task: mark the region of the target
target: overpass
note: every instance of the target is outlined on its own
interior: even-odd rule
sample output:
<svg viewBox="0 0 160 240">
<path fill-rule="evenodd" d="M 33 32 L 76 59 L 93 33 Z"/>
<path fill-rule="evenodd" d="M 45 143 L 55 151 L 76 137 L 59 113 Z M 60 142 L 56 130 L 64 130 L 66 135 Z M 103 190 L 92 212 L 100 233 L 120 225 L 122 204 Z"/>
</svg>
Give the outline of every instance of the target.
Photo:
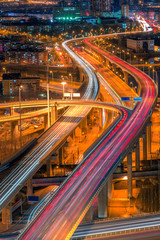
<svg viewBox="0 0 160 240">
<path fill-rule="evenodd" d="M 123 160 L 126 155 L 128 155 L 128 163 L 130 167 L 132 160 L 130 152 L 139 137 L 143 132 L 146 125 L 149 119 L 155 104 L 157 96 L 157 88 L 151 79 L 145 74 L 139 70 L 115 56 L 100 49 L 91 43 L 86 38 L 85 43 L 88 47 L 102 56 L 102 58 L 121 68 L 124 71 L 132 75 L 138 82 L 140 88 L 139 92 L 142 98 L 142 102 L 138 103 L 131 115 L 126 111 L 124 111 L 118 124 L 111 129 L 108 134 L 102 138 L 100 142 L 95 145 L 83 161 L 66 180 L 56 192 L 49 202 L 45 204 L 45 208 L 41 209 L 32 221 L 28 225 L 23 232 L 19 235 L 18 239 L 64 239 L 69 239 L 87 212 L 95 197 L 99 194 L 99 196 L 101 203 L 100 217 L 104 217 L 106 214 L 106 208 L 104 204 L 103 196 L 105 195 L 106 183 L 110 176 L 114 171 L 119 162 Z M 66 47 L 66 43 L 63 43 L 64 47 Z M 132 197 L 129 192 L 129 198 Z"/>
<path fill-rule="evenodd" d="M 39 138 L 35 147 L 11 173 L 4 180 L 1 184 L 0 209 L 2 211 L 3 208 L 9 204 L 12 199 L 16 194 L 26 183 L 27 180 L 30 186 L 30 180 L 36 171 L 41 167 L 43 163 L 49 159 L 52 154 L 54 150 L 58 148 L 66 138 L 75 128 L 80 122 L 88 113 L 92 107 L 80 107 L 70 107 L 60 119 L 53 125 L 43 134 Z M 72 57 L 78 62 L 87 74 L 88 79 L 88 83 L 85 91 L 81 99 L 96 99 L 98 92 L 98 84 L 97 79 L 95 75 L 92 71 L 91 67 L 86 66 L 86 64 L 77 56 L 73 53 L 71 53 Z"/>
</svg>

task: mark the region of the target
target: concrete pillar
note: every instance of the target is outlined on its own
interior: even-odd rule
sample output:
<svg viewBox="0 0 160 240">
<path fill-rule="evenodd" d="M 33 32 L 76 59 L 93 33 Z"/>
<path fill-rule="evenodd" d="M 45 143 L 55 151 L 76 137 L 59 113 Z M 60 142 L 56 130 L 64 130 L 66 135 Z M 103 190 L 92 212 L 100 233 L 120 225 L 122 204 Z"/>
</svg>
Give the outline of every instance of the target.
<svg viewBox="0 0 160 240">
<path fill-rule="evenodd" d="M 48 127 L 48 115 L 44 115 L 44 129 L 45 131 Z"/>
<path fill-rule="evenodd" d="M 81 125 L 82 132 L 85 131 L 87 131 L 87 117 L 86 117 L 82 120 Z"/>
<path fill-rule="evenodd" d="M 28 196 L 32 196 L 33 194 L 33 188 L 32 183 L 32 179 L 29 179 L 27 182 L 27 199 L 28 197 Z"/>
<path fill-rule="evenodd" d="M 99 109 L 99 128 L 102 129 L 103 127 L 103 109 Z"/>
<path fill-rule="evenodd" d="M 47 172 L 47 177 L 53 176 L 52 175 L 52 167 L 51 160 L 49 158 L 46 164 Z"/>
<path fill-rule="evenodd" d="M 18 125 L 18 121 L 14 121 L 12 122 L 11 123 L 11 139 L 12 139 L 14 135 L 15 138 L 19 137 Z"/>
<path fill-rule="evenodd" d="M 14 115 L 14 108 L 12 106 L 10 109 L 10 116 Z"/>
<path fill-rule="evenodd" d="M 53 125 L 56 121 L 58 117 L 57 106 L 57 105 L 53 106 L 51 108 L 51 125 Z"/>
<path fill-rule="evenodd" d="M 7 225 L 7 229 L 9 225 L 12 224 L 12 203 L 9 203 L 2 211 L 2 224 L 3 224 Z"/>
<path fill-rule="evenodd" d="M 101 218 L 106 218 L 108 215 L 108 184 L 106 183 L 100 192 L 98 196 L 98 217 Z"/>
<path fill-rule="evenodd" d="M 128 181 L 127 183 L 128 187 L 128 198 L 131 198 L 132 196 L 132 152 L 130 152 L 127 156 L 127 167 Z"/>
<path fill-rule="evenodd" d="M 150 121 L 147 127 L 147 147 L 148 153 L 151 153 L 151 123 Z"/>
<path fill-rule="evenodd" d="M 18 128 L 18 121 L 14 121 L 12 122 L 11 123 L 11 140 L 12 148 L 16 150 L 17 148 L 16 142 L 15 139 L 17 139 L 21 136 L 20 135 Z"/>
<path fill-rule="evenodd" d="M 112 68 L 113 72 L 117 73 L 116 72 L 116 65 L 114 64 L 112 64 Z"/>
<path fill-rule="evenodd" d="M 108 185 L 108 200 L 111 200 L 111 197 L 113 185 L 112 183 L 113 177 L 113 173 L 109 178 L 107 183 Z"/>
<path fill-rule="evenodd" d="M 123 72 L 124 74 L 124 80 L 127 85 L 128 85 L 128 73 L 127 72 Z"/>
<path fill-rule="evenodd" d="M 59 150 L 58 154 L 59 164 L 60 165 L 62 165 L 63 159 L 63 148 L 62 146 Z"/>
<path fill-rule="evenodd" d="M 84 218 L 84 222 L 92 222 L 93 220 L 93 207 L 91 204 L 91 206 L 88 210 Z"/>
<path fill-rule="evenodd" d="M 80 82 L 83 82 L 84 78 L 84 75 L 81 69 L 80 69 L 79 73 L 80 71 Z"/>
<path fill-rule="evenodd" d="M 74 141 L 75 137 L 75 131 L 74 129 L 71 135 L 71 136 Z"/>
<path fill-rule="evenodd" d="M 147 137 L 145 132 L 143 135 L 143 160 L 147 160 Z"/>
<path fill-rule="evenodd" d="M 140 151 L 139 140 L 138 138 L 138 142 L 136 144 L 136 150 L 135 159 L 136 163 L 135 161 L 136 168 L 136 171 L 139 171 L 140 169 Z"/>
</svg>

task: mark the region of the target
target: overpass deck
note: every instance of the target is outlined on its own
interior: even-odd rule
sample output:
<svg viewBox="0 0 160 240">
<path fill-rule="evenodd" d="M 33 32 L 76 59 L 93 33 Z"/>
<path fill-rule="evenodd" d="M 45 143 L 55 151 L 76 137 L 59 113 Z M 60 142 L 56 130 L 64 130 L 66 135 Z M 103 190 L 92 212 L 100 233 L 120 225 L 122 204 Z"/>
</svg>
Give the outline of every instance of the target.
<svg viewBox="0 0 160 240">
<path fill-rule="evenodd" d="M 92 151 L 84 160 L 73 172 L 61 186 L 53 197 L 46 205 L 45 209 L 41 210 L 19 237 L 18 239 L 63 239 L 69 239 L 83 218 L 90 206 L 95 196 L 99 193 L 109 176 L 115 169 L 118 163 L 123 160 L 123 159 L 130 150 L 139 135 L 143 129 L 145 124 L 149 118 L 156 101 L 157 95 L 157 90 L 152 80 L 142 72 L 134 67 L 111 54 L 107 53 L 85 40 L 89 47 L 95 50 L 102 55 L 121 68 L 129 73 L 137 79 L 141 85 L 142 89 L 141 94 L 142 102 L 138 103 L 131 116 L 127 112 L 123 110 L 123 114 L 118 124 L 92 149 Z M 41 230 L 43 224 L 43 232 Z"/>
</svg>

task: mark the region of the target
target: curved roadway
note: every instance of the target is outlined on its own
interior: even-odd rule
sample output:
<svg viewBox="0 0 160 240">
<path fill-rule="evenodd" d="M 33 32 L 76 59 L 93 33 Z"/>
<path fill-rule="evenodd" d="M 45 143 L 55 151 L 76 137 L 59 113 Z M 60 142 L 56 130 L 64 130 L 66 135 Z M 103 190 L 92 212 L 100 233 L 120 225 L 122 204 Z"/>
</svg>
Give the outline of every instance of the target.
<svg viewBox="0 0 160 240">
<path fill-rule="evenodd" d="M 157 95 L 156 87 L 150 78 L 145 74 L 117 57 L 107 53 L 93 45 L 88 40 L 84 40 L 88 45 L 104 56 L 128 71 L 132 75 L 137 78 L 141 84 L 142 88 L 141 94 L 142 102 L 138 103 L 131 116 L 123 110 L 123 114 L 121 120 L 115 128 L 103 139 L 98 147 L 96 146 L 91 155 L 86 158 L 84 162 L 78 166 L 72 174 L 58 190 L 56 194 L 50 203 L 27 227 L 24 232 L 20 235 L 18 239 L 36 239 L 34 240 L 43 239 L 55 239 L 60 240 L 69 239 L 83 218 L 90 206 L 93 200 L 107 179 L 114 170 L 116 166 L 128 152 L 130 147 L 134 142 L 137 136 L 139 135 L 151 113 L 155 103 Z"/>
<path fill-rule="evenodd" d="M 36 146 L 10 174 L 3 180 L 1 184 L 0 195 L 0 210 L 2 210 L 12 199 L 15 195 L 25 184 L 27 180 L 33 176 L 36 171 L 40 168 L 46 159 L 48 157 L 52 154 L 53 150 L 62 140 L 64 138 L 75 128 L 82 119 L 87 114 L 90 109 L 89 107 L 79 106 L 77 107 L 70 107 L 62 117 L 52 126 L 38 139 L 38 143 Z M 86 72 L 88 76 L 88 83 L 87 87 L 82 99 L 95 99 L 97 95 L 98 91 L 98 84 L 96 76 L 92 71 L 92 69 L 88 66 L 73 52 L 66 46 L 66 50 L 69 51 L 70 55 L 78 62 Z"/>
</svg>

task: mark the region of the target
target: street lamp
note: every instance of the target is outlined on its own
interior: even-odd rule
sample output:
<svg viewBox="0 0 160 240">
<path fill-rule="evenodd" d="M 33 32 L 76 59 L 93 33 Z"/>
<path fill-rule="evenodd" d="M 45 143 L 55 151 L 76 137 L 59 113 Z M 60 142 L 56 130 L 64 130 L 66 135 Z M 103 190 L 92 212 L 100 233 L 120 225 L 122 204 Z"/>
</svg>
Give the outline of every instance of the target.
<svg viewBox="0 0 160 240">
<path fill-rule="evenodd" d="M 63 86 L 63 101 L 64 99 L 64 87 L 66 83 L 67 82 L 61 82 L 61 83 Z"/>
<path fill-rule="evenodd" d="M 50 73 L 52 76 L 52 82 L 53 80 L 53 71 L 50 71 Z"/>
<path fill-rule="evenodd" d="M 23 87 L 22 85 L 19 85 L 19 102 L 20 116 L 20 129 L 19 127 L 20 133 L 20 147 L 22 147 L 22 138 L 21 125 L 21 91 Z"/>
<path fill-rule="evenodd" d="M 3 67 L 3 70 L 6 74 L 6 69 L 7 68 Z"/>
<path fill-rule="evenodd" d="M 73 77 L 71 73 L 69 73 L 69 76 L 71 80 L 71 99 L 72 101 L 72 96 L 73 92 L 72 85 Z"/>
<path fill-rule="evenodd" d="M 48 129 L 50 126 L 50 108 L 49 103 L 50 105 L 49 98 L 50 98 L 49 95 L 49 80 L 48 73 L 49 69 L 48 62 L 47 60 L 47 98 L 48 112 Z"/>
</svg>

